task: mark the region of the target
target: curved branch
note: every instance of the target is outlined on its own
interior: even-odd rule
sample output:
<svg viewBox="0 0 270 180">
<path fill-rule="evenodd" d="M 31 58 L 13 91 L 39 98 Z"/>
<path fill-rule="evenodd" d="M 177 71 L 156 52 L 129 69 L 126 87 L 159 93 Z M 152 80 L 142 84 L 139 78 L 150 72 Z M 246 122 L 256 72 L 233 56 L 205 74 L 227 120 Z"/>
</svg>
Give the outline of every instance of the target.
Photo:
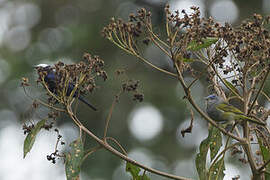
<svg viewBox="0 0 270 180">
<path fill-rule="evenodd" d="M 268 68 L 263 80 L 259 89 L 255 97 L 255 98 L 252 103 L 248 111 L 247 115 L 249 115 L 252 109 L 255 104 L 255 103 L 257 100 L 259 95 L 263 89 L 264 86 L 267 78 L 269 74 L 270 70 L 270 66 L 268 66 Z"/>
<path fill-rule="evenodd" d="M 25 88 L 25 86 L 23 86 L 23 89 L 26 96 L 30 99 L 34 101 L 36 101 L 46 107 L 51 108 L 57 111 L 62 112 L 66 112 L 64 109 L 58 108 L 46 103 L 39 99 L 38 98 L 34 98 L 28 94 Z"/>
<path fill-rule="evenodd" d="M 121 150 L 127 157 L 127 152 L 126 151 L 118 141 L 112 137 L 106 137 L 106 140 L 110 140 L 114 142 Z"/>
<path fill-rule="evenodd" d="M 78 122 L 80 122 L 70 109 L 70 107 L 68 104 L 67 107 L 66 106 L 69 115 L 72 119 L 78 126 L 81 129 L 85 132 L 90 136 L 105 149 L 115 155 L 128 162 L 144 169 L 149 172 L 165 177 L 177 180 L 191 180 L 191 179 L 174 175 L 163 172 L 146 166 L 132 159 L 121 153 L 112 147 L 107 143 L 98 137 L 89 130 L 84 126 L 80 123 L 78 125 Z"/>
<path fill-rule="evenodd" d="M 129 54 L 133 55 L 144 62 L 145 63 L 152 67 L 153 68 L 164 73 L 174 77 L 177 77 L 177 75 L 171 72 L 165 70 L 151 63 L 142 57 L 137 54 L 135 54 L 131 51 L 129 49 L 125 49 L 127 48 L 121 46 L 111 38 L 110 40 L 109 38 L 110 41 L 121 49 L 123 50 Z"/>
<path fill-rule="evenodd" d="M 82 162 L 85 161 L 88 156 L 102 148 L 100 145 L 98 146 L 97 146 L 89 150 L 84 156 Z"/>
</svg>

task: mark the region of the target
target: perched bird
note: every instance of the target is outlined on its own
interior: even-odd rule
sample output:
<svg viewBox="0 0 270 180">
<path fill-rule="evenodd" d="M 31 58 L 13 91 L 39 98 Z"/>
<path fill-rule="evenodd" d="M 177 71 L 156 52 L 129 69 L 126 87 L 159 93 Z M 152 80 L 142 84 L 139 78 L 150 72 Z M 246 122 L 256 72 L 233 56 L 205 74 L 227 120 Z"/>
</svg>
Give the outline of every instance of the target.
<svg viewBox="0 0 270 180">
<path fill-rule="evenodd" d="M 209 117 L 218 122 L 223 123 L 229 123 L 238 122 L 242 120 L 246 120 L 260 125 L 264 125 L 266 124 L 262 121 L 246 116 L 242 111 L 230 104 L 226 102 L 220 97 L 215 94 L 211 94 L 213 95 L 210 95 L 205 98 L 207 102 L 207 106 L 206 111 L 209 116 Z"/>
<path fill-rule="evenodd" d="M 44 78 L 45 83 L 47 84 L 48 88 L 52 93 L 57 94 L 57 80 L 58 78 L 56 76 L 55 69 L 53 69 L 50 65 L 44 64 L 40 64 L 35 66 L 37 68 L 41 68 L 41 72 L 42 71 L 46 72 L 46 76 Z M 84 103 L 89 107 L 95 111 L 97 110 L 97 109 L 83 98 L 84 97 L 77 92 L 79 91 L 76 91 L 73 97 L 78 97 L 78 99 Z M 73 90 L 74 88 L 74 84 L 70 83 L 69 82 L 67 89 L 66 95 L 69 96 Z"/>
</svg>

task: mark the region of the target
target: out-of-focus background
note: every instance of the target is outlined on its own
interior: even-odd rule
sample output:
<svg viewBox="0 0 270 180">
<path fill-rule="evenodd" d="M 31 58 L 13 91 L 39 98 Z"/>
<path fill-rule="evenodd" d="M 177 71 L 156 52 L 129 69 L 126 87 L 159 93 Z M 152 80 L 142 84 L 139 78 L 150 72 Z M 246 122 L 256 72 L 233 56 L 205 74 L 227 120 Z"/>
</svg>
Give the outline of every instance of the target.
<svg viewBox="0 0 270 180">
<path fill-rule="evenodd" d="M 87 98 L 98 107 L 99 112 L 93 112 L 83 105 L 79 105 L 78 116 L 87 127 L 99 136 L 102 136 L 106 117 L 114 96 L 119 90 L 121 84 L 115 76 L 115 71 L 120 68 L 127 69 L 127 73 L 130 78 L 140 80 L 141 84 L 140 90 L 144 93 L 145 98 L 143 103 L 136 103 L 132 101 L 130 96 L 122 96 L 114 111 L 109 130 L 109 135 L 116 138 L 125 148 L 128 152 L 129 156 L 148 166 L 167 172 L 196 179 L 197 177 L 194 159 L 200 143 L 207 135 L 207 124 L 195 113 L 194 127 L 192 134 L 186 134 L 184 139 L 179 132 L 190 124 L 189 105 L 182 100 L 183 92 L 176 80 L 152 69 L 133 57 L 127 55 L 101 36 L 101 30 L 109 21 L 112 16 L 127 19 L 129 13 L 136 12 L 137 8 L 144 7 L 152 12 L 155 31 L 162 27 L 164 19 L 163 9 L 167 1 L 173 10 L 189 9 L 192 5 L 199 6 L 203 16 L 210 16 L 222 23 L 227 22 L 237 25 L 240 21 L 250 17 L 255 13 L 270 14 L 270 0 L 247 0 L 243 1 L 223 0 L 173 0 L 169 1 L 155 0 L 74 0 L 40 1 L 20 0 L 0 0 L 0 132 L 0 152 L 1 156 L 0 179 L 4 180 L 45 179 L 65 180 L 64 163 L 59 159 L 55 165 L 46 160 L 46 156 L 53 152 L 57 134 L 53 131 L 42 131 L 38 137 L 31 152 L 23 160 L 23 141 L 25 137 L 22 130 L 22 124 L 25 120 L 24 116 L 31 106 L 32 101 L 26 97 L 20 84 L 21 77 L 27 77 L 35 85 L 29 89 L 31 96 L 36 97 L 44 96 L 46 92 L 35 84 L 36 73 L 31 66 L 41 63 L 54 63 L 60 60 L 66 63 L 79 62 L 84 52 L 98 55 L 104 60 L 109 78 L 107 82 L 97 81 L 99 89 Z M 81 179 L 85 180 L 130 179 L 125 170 L 123 161 L 103 149 L 89 157 L 82 167 Z M 249 179 L 250 172 L 247 166 L 228 156 L 226 170 L 226 179 L 240 175 L 241 179 Z M 78 130 L 66 116 L 62 116 L 57 121 L 57 126 L 63 136 L 63 140 L 68 144 L 78 137 Z M 168 59 L 150 45 L 145 48 L 146 55 L 156 65 L 166 68 L 171 67 Z M 204 79 L 193 88 L 193 93 L 200 106 L 204 106 L 203 98 L 207 93 Z M 41 117 L 47 113 L 46 108 L 40 108 L 36 113 Z M 88 137 L 86 147 L 93 147 L 96 143 Z M 154 175 L 150 175 L 151 179 L 159 180 L 164 178 Z"/>
</svg>

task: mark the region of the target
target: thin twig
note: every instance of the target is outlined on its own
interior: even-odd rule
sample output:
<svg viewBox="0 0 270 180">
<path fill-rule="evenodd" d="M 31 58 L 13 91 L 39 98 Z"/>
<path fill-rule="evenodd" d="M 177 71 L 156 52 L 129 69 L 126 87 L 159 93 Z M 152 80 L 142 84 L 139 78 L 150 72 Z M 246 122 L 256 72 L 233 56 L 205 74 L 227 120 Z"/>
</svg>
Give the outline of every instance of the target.
<svg viewBox="0 0 270 180">
<path fill-rule="evenodd" d="M 82 162 L 85 161 L 86 158 L 93 153 L 102 148 L 102 146 L 98 145 L 100 146 L 97 146 L 89 150 L 84 156 L 82 160 Z"/>
<path fill-rule="evenodd" d="M 150 36 L 151 39 L 154 44 L 162 51 L 169 57 L 170 57 L 170 55 L 168 51 L 167 51 L 157 42 L 156 41 L 153 37 L 154 36 Z"/>
<path fill-rule="evenodd" d="M 255 130 L 257 138 L 258 140 L 259 137 L 263 139 L 268 149 L 269 147 L 270 149 L 270 143 L 268 139 L 270 138 L 266 137 L 266 133 L 265 132 L 261 132 L 263 131 L 258 129 L 259 128 L 255 128 Z M 260 137 L 259 135 L 260 133 Z"/>
<path fill-rule="evenodd" d="M 47 108 L 51 108 L 57 111 L 62 112 L 66 112 L 66 110 L 59 108 L 57 108 L 53 106 L 46 103 L 39 99 L 31 97 L 27 92 L 25 88 L 25 86 L 23 86 L 23 89 L 26 96 L 32 100 L 36 101 L 44 106 L 49 107 Z"/>
<path fill-rule="evenodd" d="M 156 35 L 152 30 L 152 29 L 147 26 L 146 26 L 148 31 L 149 31 L 151 35 L 161 43 L 166 47 L 169 48 L 169 46 Z"/>
<path fill-rule="evenodd" d="M 265 170 L 262 170 L 262 172 L 270 175 L 270 172 Z"/>
<path fill-rule="evenodd" d="M 229 146 L 228 147 L 228 143 L 230 138 L 229 136 L 226 142 L 225 148 L 219 153 L 211 164 L 211 165 L 208 171 L 210 172 L 210 171 L 218 160 L 219 160 L 220 156 L 224 155 L 223 156 L 224 159 L 224 156 L 227 150 L 228 150 L 234 147 L 234 146 L 241 145 L 241 144 L 242 143 L 238 142 Z"/>
<path fill-rule="evenodd" d="M 266 97 L 269 102 L 270 102 L 270 98 L 262 89 L 261 93 Z"/>
<path fill-rule="evenodd" d="M 226 84 L 223 78 L 222 78 L 215 68 L 213 64 L 212 67 L 213 71 L 214 69 L 215 75 L 219 76 L 218 77 L 221 81 L 226 87 L 227 88 L 241 100 L 243 101 L 243 98 L 229 86 L 228 86 L 227 82 Z"/>
<path fill-rule="evenodd" d="M 270 162 L 270 159 L 268 159 L 258 170 L 259 172 L 263 170 Z"/>
<path fill-rule="evenodd" d="M 127 156 L 127 152 L 126 151 L 122 146 L 115 138 L 111 137 L 106 137 L 106 140 L 109 140 L 113 141 L 116 145 L 117 143 L 117 145 L 121 150 L 123 153 L 123 154 Z"/>
<path fill-rule="evenodd" d="M 149 65 L 153 68 L 166 74 L 174 77 L 177 77 L 177 75 L 171 72 L 165 70 L 149 62 L 149 61 L 137 54 L 132 53 L 132 51 L 129 51 L 131 50 L 126 49 L 118 44 L 113 39 L 109 39 L 110 41 L 121 49 L 128 53 L 129 54 L 133 55 L 144 62 L 145 63 Z"/>
<path fill-rule="evenodd" d="M 108 117 L 107 115 L 104 131 L 104 135 L 103 137 L 104 141 L 107 135 L 108 128 L 110 119 L 111 119 L 113 111 L 114 108 L 116 103 L 117 103 L 117 97 L 115 97 L 109 111 Z M 121 94 L 121 93 L 122 92 L 118 93 Z"/>
<path fill-rule="evenodd" d="M 253 175 L 255 180 L 258 176 L 257 165 L 254 158 L 251 148 L 250 141 L 250 133 L 249 122 L 247 121 L 245 121 L 242 126 L 243 128 L 243 137 L 246 138 L 246 144 L 243 144 L 242 146 L 244 150 L 246 155 L 247 155 L 248 161 Z M 245 71 L 243 71 L 242 79 L 243 83 L 242 82 L 243 100 L 244 105 L 243 111 L 244 109 L 244 114 L 248 114 L 248 107 L 249 103 L 247 85 L 247 72 Z"/>
<path fill-rule="evenodd" d="M 42 77 L 42 83 L 44 87 L 45 87 L 47 91 L 50 95 L 51 96 L 57 100 L 59 102 L 63 102 L 54 94 L 52 94 L 54 93 L 50 91 L 47 85 L 44 80 L 44 77 Z"/>
<path fill-rule="evenodd" d="M 185 135 L 185 133 L 191 133 L 192 131 L 194 118 L 194 114 L 191 108 L 190 107 L 190 112 L 191 118 L 189 127 L 185 128 L 186 129 L 181 130 L 181 134 L 183 138 Z"/>
<path fill-rule="evenodd" d="M 247 115 L 249 115 L 254 105 L 257 100 L 260 93 L 262 91 L 265 84 L 265 83 L 270 71 L 270 66 L 269 66 L 265 75 L 262 82 L 260 87 L 251 105 L 248 111 Z"/>
</svg>

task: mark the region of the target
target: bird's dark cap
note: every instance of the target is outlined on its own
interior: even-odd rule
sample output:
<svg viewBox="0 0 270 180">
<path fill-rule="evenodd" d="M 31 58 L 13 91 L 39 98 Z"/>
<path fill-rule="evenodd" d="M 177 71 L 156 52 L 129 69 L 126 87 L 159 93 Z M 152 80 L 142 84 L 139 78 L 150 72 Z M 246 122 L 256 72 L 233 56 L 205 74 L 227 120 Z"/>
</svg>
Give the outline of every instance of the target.
<svg viewBox="0 0 270 180">
<path fill-rule="evenodd" d="M 213 99 L 217 98 L 217 95 L 216 94 L 212 94 L 204 98 L 206 100 Z"/>
</svg>

